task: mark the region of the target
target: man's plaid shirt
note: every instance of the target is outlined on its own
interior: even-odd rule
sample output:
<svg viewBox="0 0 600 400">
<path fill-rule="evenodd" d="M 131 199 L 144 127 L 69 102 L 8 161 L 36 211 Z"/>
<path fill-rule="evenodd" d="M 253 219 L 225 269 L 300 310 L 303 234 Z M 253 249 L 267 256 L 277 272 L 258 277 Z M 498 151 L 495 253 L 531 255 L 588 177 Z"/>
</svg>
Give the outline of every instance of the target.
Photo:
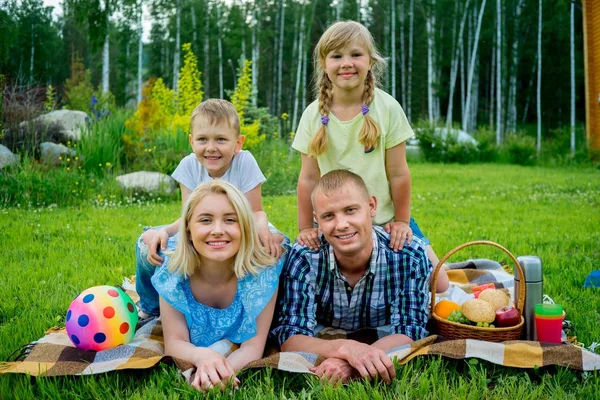
<svg viewBox="0 0 600 400">
<path fill-rule="evenodd" d="M 353 289 L 339 271 L 331 245 L 322 236 L 320 250 L 313 251 L 296 243 L 289 253 L 281 278 L 281 297 L 277 325 L 270 335 L 278 340 L 280 345 L 296 333 L 314 337 L 316 324 L 352 331 L 368 327 L 373 328 L 391 325 L 390 334 L 405 334 L 412 339 L 417 340 L 428 335 L 425 327 L 428 318 L 429 280 L 431 265 L 426 255 L 424 243 L 416 237 L 400 251 L 396 252 L 389 248 L 389 235 L 381 228 L 374 225 L 372 234 L 373 250 L 367 270 Z"/>
</svg>

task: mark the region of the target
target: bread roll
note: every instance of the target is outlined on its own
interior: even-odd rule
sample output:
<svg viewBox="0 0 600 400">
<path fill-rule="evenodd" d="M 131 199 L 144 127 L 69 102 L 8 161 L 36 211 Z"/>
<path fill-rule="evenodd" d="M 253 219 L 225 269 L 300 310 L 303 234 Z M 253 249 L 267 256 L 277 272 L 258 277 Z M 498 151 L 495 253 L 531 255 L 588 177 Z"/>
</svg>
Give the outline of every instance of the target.
<svg viewBox="0 0 600 400">
<path fill-rule="evenodd" d="M 495 310 L 491 304 L 483 300 L 475 299 L 471 299 L 462 304 L 462 311 L 466 318 L 474 322 L 484 322 L 491 323 L 496 319 Z"/>
</svg>

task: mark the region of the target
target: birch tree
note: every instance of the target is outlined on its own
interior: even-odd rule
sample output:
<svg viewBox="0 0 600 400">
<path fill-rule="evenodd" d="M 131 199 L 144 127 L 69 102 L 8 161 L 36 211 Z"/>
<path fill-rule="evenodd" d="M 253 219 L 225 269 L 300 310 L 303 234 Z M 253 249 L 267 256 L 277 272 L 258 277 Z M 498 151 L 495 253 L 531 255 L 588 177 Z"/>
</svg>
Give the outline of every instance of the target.
<svg viewBox="0 0 600 400">
<path fill-rule="evenodd" d="M 400 6 L 399 14 L 400 32 L 400 70 L 401 78 L 400 76 L 401 86 L 401 102 L 402 106 L 406 111 L 407 103 L 407 85 L 406 66 L 405 43 L 405 8 L 404 1 L 401 1 Z"/>
<path fill-rule="evenodd" d="M 478 19 L 477 24 L 470 62 L 469 71 L 467 81 L 467 91 L 466 89 L 467 97 L 466 102 L 466 107 L 463 113 L 462 124 L 462 128 L 464 131 L 468 131 L 468 123 L 470 115 L 471 103 L 471 93 L 473 81 L 473 75 L 475 67 L 475 58 L 476 60 L 479 39 L 483 14 L 485 8 L 486 0 L 483 0 L 481 5 Z"/>
<path fill-rule="evenodd" d="M 407 117 L 409 121 L 411 121 L 412 115 L 412 69 L 413 51 L 414 29 L 414 0 L 409 0 L 409 35 L 407 69 L 408 69 L 407 80 L 407 101 L 406 105 Z"/>
<path fill-rule="evenodd" d="M 304 49 L 304 38 L 306 6 L 301 3 L 301 16 L 299 29 L 298 46 L 298 61 L 296 71 L 296 81 L 294 93 L 294 104 L 292 110 L 292 123 L 291 128 L 295 133 L 296 129 L 300 92 L 302 73 L 303 59 L 306 55 Z"/>
<path fill-rule="evenodd" d="M 396 5 L 395 0 L 391 0 L 391 6 L 390 4 L 391 12 L 391 35 L 390 33 L 391 43 L 390 42 L 391 49 L 390 53 L 391 61 L 391 93 L 392 97 L 396 98 L 396 36 Z"/>
<path fill-rule="evenodd" d="M 524 0 L 518 0 L 516 6 L 513 17 L 513 37 L 511 53 L 512 53 L 512 61 L 511 65 L 509 83 L 507 124 L 506 129 L 509 132 L 515 132 L 516 130 L 517 111 L 516 104 L 516 98 L 517 78 L 519 62 L 519 50 L 520 28 L 520 18 Z"/>
<path fill-rule="evenodd" d="M 426 20 L 427 44 L 427 88 L 428 110 L 428 119 L 431 124 L 435 121 L 434 112 L 434 98 L 433 100 L 434 93 L 434 68 L 433 64 L 434 56 L 435 35 L 433 23 L 435 4 L 435 0 L 431 0 L 428 6 L 428 10 Z"/>
<path fill-rule="evenodd" d="M 224 96 L 223 68 L 223 60 L 222 43 L 223 29 L 222 27 L 223 23 L 222 12 L 221 8 L 224 4 L 216 4 L 217 12 L 217 22 L 218 32 L 217 45 L 218 57 L 219 63 L 218 61 L 219 81 L 219 98 L 223 98 Z"/>
<path fill-rule="evenodd" d="M 142 22 L 143 14 L 143 0 L 138 0 L 137 4 L 138 20 L 137 32 L 138 34 L 138 62 L 137 85 L 137 95 L 136 97 L 138 106 L 142 99 L 142 77 L 143 55 L 143 44 L 142 40 L 143 30 L 143 20 Z"/>
<path fill-rule="evenodd" d="M 454 44 L 454 50 L 451 63 L 451 70 L 450 85 L 448 106 L 446 122 L 447 128 L 450 129 L 452 124 L 453 112 L 453 103 L 454 93 L 458 70 L 458 66 L 463 39 L 464 29 L 468 14 L 470 2 L 470 0 L 466 0 L 465 6 L 464 6 L 458 34 L 457 38 Z M 457 10 L 461 10 L 460 9 L 457 1 Z"/>
<path fill-rule="evenodd" d="M 203 47 L 204 61 L 203 82 L 207 96 L 209 95 L 210 85 L 210 72 L 209 74 L 210 66 L 210 26 L 211 4 L 210 0 L 206 0 L 205 7 L 206 7 L 204 15 L 204 34 Z"/>
<path fill-rule="evenodd" d="M 279 32 L 279 38 L 278 61 L 278 74 L 277 99 L 278 111 L 277 116 L 281 115 L 283 111 L 282 100 L 282 93 L 283 71 L 283 45 L 284 41 L 285 21 L 286 0 L 281 0 L 281 12 Z M 281 132 L 281 120 L 280 123 L 280 127 L 279 132 Z"/>
<path fill-rule="evenodd" d="M 575 35 L 574 30 L 574 20 L 575 6 L 573 2 L 571 2 L 570 9 L 570 61 L 571 59 L 570 68 L 571 93 L 570 122 L 571 127 L 570 138 L 570 142 L 571 156 L 574 157 L 575 155 L 575 86 L 575 44 L 574 40 Z"/>
<path fill-rule="evenodd" d="M 177 87 L 179 79 L 180 61 L 181 43 L 180 45 L 181 25 L 181 0 L 176 0 L 176 21 L 175 44 L 173 64 L 173 82 L 172 87 L 174 92 L 177 92 Z"/>
<path fill-rule="evenodd" d="M 538 51 L 537 68 L 537 146 L 536 146 L 538 157 L 541 151 L 541 123 L 542 125 L 541 116 L 541 84 L 542 62 L 542 51 L 541 47 L 542 29 L 542 0 L 539 0 L 538 29 L 538 40 L 537 47 Z"/>
<path fill-rule="evenodd" d="M 497 15 L 496 34 L 496 89 L 497 93 L 496 100 L 496 144 L 499 145 L 502 143 L 503 130 L 502 123 L 502 48 L 502 4 L 501 0 L 496 0 Z"/>
</svg>

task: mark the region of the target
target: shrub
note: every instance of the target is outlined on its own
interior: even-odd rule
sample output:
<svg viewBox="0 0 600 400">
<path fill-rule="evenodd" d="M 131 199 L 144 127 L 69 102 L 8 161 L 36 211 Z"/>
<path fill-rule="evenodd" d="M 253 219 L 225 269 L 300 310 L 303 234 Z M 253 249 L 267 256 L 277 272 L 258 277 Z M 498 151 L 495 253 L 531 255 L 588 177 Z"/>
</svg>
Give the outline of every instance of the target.
<svg viewBox="0 0 600 400">
<path fill-rule="evenodd" d="M 256 147 L 266 137 L 260 129 L 260 120 L 250 118 L 251 113 L 248 113 L 248 110 L 251 106 L 250 98 L 252 93 L 251 76 L 251 62 L 245 59 L 240 68 L 236 87 L 235 91 L 231 94 L 231 101 L 235 108 L 240 119 L 241 127 L 241 134 L 245 136 L 244 148 L 251 149 Z"/>
<path fill-rule="evenodd" d="M 39 86 L 29 85 L 18 86 L 13 84 L 4 84 L 1 96 L 3 121 L 3 128 L 7 131 L 18 129 L 20 123 L 24 121 L 29 121 L 39 116 L 43 111 L 44 88 Z"/>
<path fill-rule="evenodd" d="M 70 139 L 63 133 L 60 123 L 45 123 L 38 121 L 30 121 L 23 123 L 18 127 L 5 131 L 1 138 L 1 142 L 14 153 L 27 154 L 31 155 L 36 159 L 40 159 L 40 145 L 42 142 L 65 143 Z"/>
<path fill-rule="evenodd" d="M 83 64 L 78 56 L 72 64 L 71 73 L 71 77 L 66 80 L 64 88 L 67 103 L 69 108 L 73 110 L 78 110 L 88 112 L 90 108 L 90 103 L 94 94 L 94 89 L 91 83 L 91 75 L 90 71 L 85 69 Z"/>
<path fill-rule="evenodd" d="M 478 129 L 474 136 L 478 143 L 477 148 L 479 156 L 479 160 L 482 162 L 494 162 L 498 160 L 499 156 L 499 150 L 496 144 L 496 133 L 487 126 L 482 128 Z"/>
<path fill-rule="evenodd" d="M 521 165 L 534 165 L 536 162 L 536 143 L 535 139 L 529 136 L 523 135 L 512 134 L 507 136 L 503 147 L 510 163 Z"/>
</svg>

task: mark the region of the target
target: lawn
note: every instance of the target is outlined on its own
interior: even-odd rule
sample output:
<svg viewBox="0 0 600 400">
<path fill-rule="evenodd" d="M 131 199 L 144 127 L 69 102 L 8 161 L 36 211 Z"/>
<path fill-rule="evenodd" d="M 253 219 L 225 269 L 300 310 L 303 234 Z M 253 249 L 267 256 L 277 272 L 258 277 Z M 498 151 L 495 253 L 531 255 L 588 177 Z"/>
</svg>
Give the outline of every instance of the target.
<svg viewBox="0 0 600 400">
<path fill-rule="evenodd" d="M 586 275 L 600 266 L 600 171 L 596 169 L 558 169 L 493 165 L 468 165 L 415 164 L 411 167 L 413 180 L 412 201 L 413 215 L 440 256 L 467 241 L 485 239 L 502 244 L 516 255 L 539 255 L 544 265 L 544 292 L 565 307 L 578 339 L 587 346 L 600 340 L 600 291 L 581 288 Z M 50 326 L 64 325 L 64 317 L 71 300 L 85 288 L 96 285 L 121 283 L 122 277 L 135 273 L 134 244 L 143 226 L 169 222 L 178 216 L 180 205 L 176 203 L 154 203 L 102 208 L 0 209 L 0 254 L 4 255 L 0 278 L 0 360 L 5 360 L 18 347 L 41 337 Z M 561 368 L 546 368 L 526 371 L 502 367 L 478 360 L 452 360 L 437 358 L 418 358 L 398 368 L 398 378 L 390 387 L 379 383 L 357 382 L 338 388 L 324 386 L 310 376 L 265 370 L 242 372 L 242 388 L 234 392 L 236 398 L 266 399 L 271 398 L 499 398 L 521 399 L 596 398 L 600 392 L 600 372 L 582 373 Z M 20 375 L 0 375 L 0 398 L 115 398 L 190 398 L 198 396 L 179 376 L 174 367 L 163 365 L 151 370 L 111 373 L 96 376 L 33 379 Z M 296 196 L 265 197 L 265 208 L 272 222 L 291 237 L 296 229 Z M 454 256 L 450 261 L 476 257 L 498 257 L 502 254 L 491 248 L 478 247 L 465 249 Z M 215 397 L 230 397 L 230 393 L 210 393 Z"/>
</svg>

